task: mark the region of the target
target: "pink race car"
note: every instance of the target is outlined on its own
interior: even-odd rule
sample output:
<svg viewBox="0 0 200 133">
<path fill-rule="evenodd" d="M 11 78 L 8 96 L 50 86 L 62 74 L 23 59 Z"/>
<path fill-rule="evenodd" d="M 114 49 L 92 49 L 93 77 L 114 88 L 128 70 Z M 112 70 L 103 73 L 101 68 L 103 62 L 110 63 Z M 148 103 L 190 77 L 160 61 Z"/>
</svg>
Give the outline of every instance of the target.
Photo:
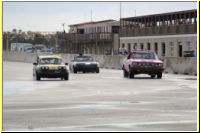
<svg viewBox="0 0 200 133">
<path fill-rule="evenodd" d="M 156 74 L 157 76 L 157 78 L 160 79 L 162 78 L 162 73 L 164 69 L 163 66 L 163 62 L 160 60 L 159 59 L 155 52 L 151 51 L 144 51 L 138 50 L 134 50 L 129 53 L 127 58 L 124 59 L 122 69 L 124 73 L 124 77 L 134 78 L 134 75 L 139 74 L 147 74 L 151 76 L 151 78 L 155 78 Z"/>
</svg>

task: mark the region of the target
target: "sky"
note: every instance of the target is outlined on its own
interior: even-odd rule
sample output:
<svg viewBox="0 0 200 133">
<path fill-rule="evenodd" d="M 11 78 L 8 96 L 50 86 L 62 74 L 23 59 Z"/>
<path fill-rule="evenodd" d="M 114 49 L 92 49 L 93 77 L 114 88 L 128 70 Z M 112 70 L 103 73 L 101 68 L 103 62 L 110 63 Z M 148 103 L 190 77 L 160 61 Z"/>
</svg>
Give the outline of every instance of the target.
<svg viewBox="0 0 200 133">
<path fill-rule="evenodd" d="M 120 16 L 120 2 L 3 2 L 3 31 L 12 31 L 13 28 L 24 31 L 49 31 L 53 32 L 58 31 L 63 31 L 62 23 L 65 23 L 65 29 L 67 32 L 69 28 L 68 25 L 73 24 L 92 21 L 97 21 L 109 19 L 119 20 Z M 121 2 L 121 7 L 122 17 L 129 17 L 145 15 L 170 12 L 184 10 L 197 9 L 197 2 L 195 1 L 183 2 L 185 1 L 173 2 L 137 2 L 131 1 L 133 2 Z"/>
</svg>

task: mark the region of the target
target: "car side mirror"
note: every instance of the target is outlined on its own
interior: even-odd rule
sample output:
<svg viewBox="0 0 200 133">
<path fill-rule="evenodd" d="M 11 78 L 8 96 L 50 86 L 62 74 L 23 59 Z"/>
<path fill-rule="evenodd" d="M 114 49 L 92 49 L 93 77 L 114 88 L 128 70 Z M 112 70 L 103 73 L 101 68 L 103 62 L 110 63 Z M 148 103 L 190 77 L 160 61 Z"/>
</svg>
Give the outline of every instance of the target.
<svg viewBox="0 0 200 133">
<path fill-rule="evenodd" d="M 68 65 L 68 63 L 65 63 L 65 65 Z"/>
<path fill-rule="evenodd" d="M 37 65 L 38 64 L 34 62 L 33 65 Z"/>
</svg>

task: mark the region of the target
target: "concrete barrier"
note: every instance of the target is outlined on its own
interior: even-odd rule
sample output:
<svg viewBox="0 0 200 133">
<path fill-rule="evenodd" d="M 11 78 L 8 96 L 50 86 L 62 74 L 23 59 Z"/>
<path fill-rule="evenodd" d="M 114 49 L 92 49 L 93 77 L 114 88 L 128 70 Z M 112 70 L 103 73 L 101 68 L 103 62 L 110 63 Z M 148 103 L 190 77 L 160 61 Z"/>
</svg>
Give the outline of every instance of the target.
<svg viewBox="0 0 200 133">
<path fill-rule="evenodd" d="M 165 58 L 164 62 L 165 66 L 165 72 L 170 73 L 180 74 L 184 74 L 197 75 L 197 58 L 195 57 L 179 57 L 175 58 L 171 57 L 172 58 Z"/>
<path fill-rule="evenodd" d="M 197 75 L 197 58 L 195 57 L 165 57 L 164 60 L 165 73 L 184 74 L 193 75 Z M 102 68 L 113 69 L 121 69 L 122 67 L 123 60 L 127 57 L 126 56 L 118 55 L 90 55 L 92 56 L 100 63 L 100 67 Z M 36 61 L 37 54 L 31 54 L 19 52 L 7 52 L 3 51 L 3 60 L 6 61 L 12 61 L 21 62 L 32 63 Z M 63 61 L 66 63 L 69 63 L 75 58 L 73 57 L 77 54 L 62 54 Z"/>
</svg>

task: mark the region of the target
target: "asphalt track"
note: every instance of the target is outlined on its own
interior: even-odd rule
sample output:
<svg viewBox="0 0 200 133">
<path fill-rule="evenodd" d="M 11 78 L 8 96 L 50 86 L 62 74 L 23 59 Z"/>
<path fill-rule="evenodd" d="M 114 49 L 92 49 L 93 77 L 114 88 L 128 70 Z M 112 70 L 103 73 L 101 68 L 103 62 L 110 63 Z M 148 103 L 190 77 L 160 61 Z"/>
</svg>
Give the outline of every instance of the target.
<svg viewBox="0 0 200 133">
<path fill-rule="evenodd" d="M 44 79 L 41 81 L 35 81 L 32 76 L 32 64 L 27 63 L 7 62 L 3 62 L 3 131 L 197 131 L 197 77 L 186 75 L 164 74 L 162 79 L 152 79 L 147 75 L 139 75 L 132 79 L 124 78 L 123 75 L 122 70 L 115 70 L 101 69 L 99 74 L 87 73 L 70 74 L 69 81 L 65 81 L 58 79 Z"/>
</svg>

